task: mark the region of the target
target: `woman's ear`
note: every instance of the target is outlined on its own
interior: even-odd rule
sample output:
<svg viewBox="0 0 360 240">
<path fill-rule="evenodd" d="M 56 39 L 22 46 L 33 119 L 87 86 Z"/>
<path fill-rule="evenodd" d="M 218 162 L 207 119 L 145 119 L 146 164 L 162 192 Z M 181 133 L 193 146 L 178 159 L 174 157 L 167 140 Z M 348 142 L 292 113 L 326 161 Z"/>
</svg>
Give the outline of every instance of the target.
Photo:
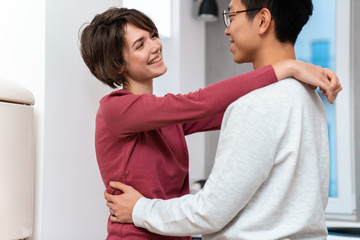
<svg viewBox="0 0 360 240">
<path fill-rule="evenodd" d="M 271 24 L 272 18 L 272 16 L 270 12 L 267 8 L 262 8 L 264 9 L 261 9 L 257 16 L 259 17 L 259 19 L 258 24 L 259 22 L 258 34 L 262 35 L 262 34 L 266 33 L 269 29 Z"/>
<path fill-rule="evenodd" d="M 118 70 L 118 74 L 123 75 L 125 75 L 127 72 L 126 66 L 122 65 L 121 64 Z"/>
</svg>

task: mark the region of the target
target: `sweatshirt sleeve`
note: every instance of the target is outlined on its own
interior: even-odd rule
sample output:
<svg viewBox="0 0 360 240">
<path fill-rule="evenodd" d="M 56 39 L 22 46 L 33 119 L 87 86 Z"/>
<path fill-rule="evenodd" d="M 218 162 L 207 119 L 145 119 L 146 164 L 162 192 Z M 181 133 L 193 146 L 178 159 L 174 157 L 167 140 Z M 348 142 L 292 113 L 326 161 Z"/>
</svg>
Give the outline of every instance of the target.
<svg viewBox="0 0 360 240">
<path fill-rule="evenodd" d="M 196 121 L 192 121 L 184 124 L 183 126 L 184 132 L 185 135 L 189 135 L 198 132 L 211 131 L 215 130 L 219 130 L 221 127 L 221 125 L 224 113 L 220 113 L 222 114 L 219 114 L 214 117 L 209 118 Z"/>
<path fill-rule="evenodd" d="M 213 117 L 225 111 L 228 106 L 235 100 L 251 91 L 268 85 L 277 81 L 274 69 L 269 65 L 251 72 L 240 75 L 208 86 L 195 92 L 183 95 L 168 94 L 162 98 L 151 94 L 145 94 L 139 95 L 129 94 L 120 96 L 116 94 L 111 94 L 102 100 L 99 113 L 103 118 L 108 129 L 116 135 L 120 137 L 126 137 L 135 133 L 151 130 L 167 126 L 189 122 Z"/>
<path fill-rule="evenodd" d="M 203 189 L 195 195 L 188 195 L 168 200 L 141 198 L 136 204 L 133 211 L 133 220 L 135 225 L 159 234 L 181 236 L 200 234 L 210 234 L 221 230 L 245 207 L 268 176 L 273 166 L 276 147 L 271 130 L 264 116 L 250 106 L 242 103 L 235 106 L 232 104 L 225 113 L 214 166 L 212 171 Z"/>
</svg>

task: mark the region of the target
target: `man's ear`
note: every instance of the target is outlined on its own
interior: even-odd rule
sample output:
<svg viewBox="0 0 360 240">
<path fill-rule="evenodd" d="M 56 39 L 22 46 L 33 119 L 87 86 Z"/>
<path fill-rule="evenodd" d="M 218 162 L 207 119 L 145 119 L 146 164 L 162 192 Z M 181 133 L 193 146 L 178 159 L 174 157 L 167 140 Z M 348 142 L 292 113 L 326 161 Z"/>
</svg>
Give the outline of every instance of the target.
<svg viewBox="0 0 360 240">
<path fill-rule="evenodd" d="M 269 29 L 271 24 L 272 18 L 271 12 L 266 8 L 262 8 L 264 9 L 261 9 L 257 16 L 259 17 L 258 26 L 258 34 L 262 35 L 262 34 L 266 33 Z"/>
</svg>

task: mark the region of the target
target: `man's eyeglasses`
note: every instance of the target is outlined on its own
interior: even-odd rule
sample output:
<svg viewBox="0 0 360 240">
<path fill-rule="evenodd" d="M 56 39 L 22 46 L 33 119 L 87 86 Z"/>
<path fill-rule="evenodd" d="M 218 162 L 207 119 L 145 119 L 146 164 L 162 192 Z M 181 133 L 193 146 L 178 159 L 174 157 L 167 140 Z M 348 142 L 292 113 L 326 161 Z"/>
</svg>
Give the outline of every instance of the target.
<svg viewBox="0 0 360 240">
<path fill-rule="evenodd" d="M 261 10 L 261 8 L 253 8 L 255 9 L 250 9 L 239 11 L 235 11 L 231 12 L 227 10 L 224 10 L 223 13 L 223 20 L 226 27 L 230 27 L 229 26 L 231 22 L 231 16 L 233 16 L 239 13 L 253 11 L 257 10 Z"/>
</svg>

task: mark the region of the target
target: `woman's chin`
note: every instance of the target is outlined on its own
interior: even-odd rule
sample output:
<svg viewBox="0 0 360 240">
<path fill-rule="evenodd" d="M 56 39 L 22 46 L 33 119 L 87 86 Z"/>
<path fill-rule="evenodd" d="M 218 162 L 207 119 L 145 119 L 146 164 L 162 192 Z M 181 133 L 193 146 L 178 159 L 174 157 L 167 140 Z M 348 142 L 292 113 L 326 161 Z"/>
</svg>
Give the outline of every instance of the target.
<svg viewBox="0 0 360 240">
<path fill-rule="evenodd" d="M 163 68 L 155 77 L 159 77 L 163 75 L 167 72 L 167 67 L 165 64 Z"/>
</svg>

